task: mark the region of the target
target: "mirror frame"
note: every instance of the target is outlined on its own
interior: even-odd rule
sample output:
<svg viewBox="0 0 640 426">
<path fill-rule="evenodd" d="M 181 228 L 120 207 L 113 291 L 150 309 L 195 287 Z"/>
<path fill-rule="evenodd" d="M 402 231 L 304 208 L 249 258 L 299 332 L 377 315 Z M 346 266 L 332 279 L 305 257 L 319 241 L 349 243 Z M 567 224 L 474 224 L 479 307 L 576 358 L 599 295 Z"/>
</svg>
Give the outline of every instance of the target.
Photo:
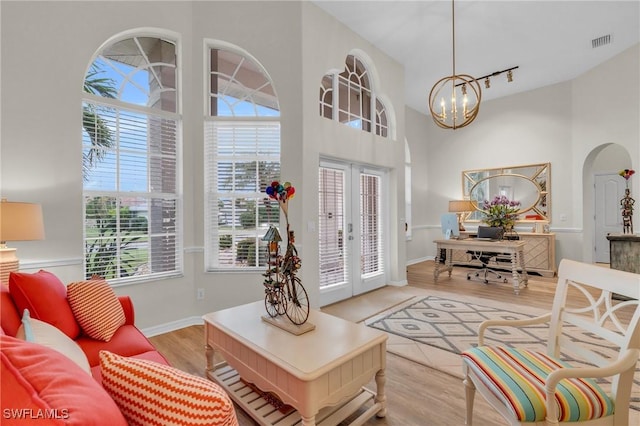
<svg viewBox="0 0 640 426">
<path fill-rule="evenodd" d="M 532 164 L 483 169 L 467 170 L 462 172 L 462 188 L 463 198 L 471 201 L 476 210 L 467 214 L 463 220 L 467 222 L 480 222 L 482 219 L 482 209 L 478 206 L 477 201 L 471 198 L 474 189 L 479 186 L 494 178 L 512 176 L 530 181 L 538 191 L 538 196 L 536 201 L 533 205 L 527 206 L 522 206 L 518 213 L 520 215 L 528 213 L 532 215 L 538 215 L 537 219 L 520 219 L 516 222 L 544 221 L 550 223 L 551 215 L 551 163 L 538 163 Z"/>
</svg>

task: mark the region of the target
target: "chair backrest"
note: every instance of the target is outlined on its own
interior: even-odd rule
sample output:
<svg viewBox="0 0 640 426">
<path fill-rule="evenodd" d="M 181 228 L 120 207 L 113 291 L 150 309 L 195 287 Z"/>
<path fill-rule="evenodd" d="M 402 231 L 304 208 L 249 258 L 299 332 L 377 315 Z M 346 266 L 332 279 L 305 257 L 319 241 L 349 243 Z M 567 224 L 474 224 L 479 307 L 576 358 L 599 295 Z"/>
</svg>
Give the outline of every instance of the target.
<svg viewBox="0 0 640 426">
<path fill-rule="evenodd" d="M 478 238 L 489 238 L 498 240 L 502 239 L 504 231 L 502 227 L 478 226 L 477 235 Z"/>
<path fill-rule="evenodd" d="M 640 296 L 640 275 L 591 264 L 564 259 L 559 266 L 558 279 L 550 323 L 549 339 L 547 349 L 550 356 L 559 357 L 560 353 L 577 355 L 584 360 L 598 366 L 602 366 L 613 361 L 627 349 L 640 349 L 640 304 L 638 300 Z M 589 348 L 583 343 L 577 343 L 568 336 L 577 334 L 578 330 L 590 333 L 591 339 L 595 344 L 593 348 Z M 611 352 L 615 359 L 607 358 L 598 346 L 614 346 L 619 350 Z M 614 377 L 613 386 L 617 387 L 620 377 Z M 621 296 L 629 300 L 615 300 L 613 295 Z M 632 372 L 626 380 L 628 386 L 633 376 Z"/>
</svg>

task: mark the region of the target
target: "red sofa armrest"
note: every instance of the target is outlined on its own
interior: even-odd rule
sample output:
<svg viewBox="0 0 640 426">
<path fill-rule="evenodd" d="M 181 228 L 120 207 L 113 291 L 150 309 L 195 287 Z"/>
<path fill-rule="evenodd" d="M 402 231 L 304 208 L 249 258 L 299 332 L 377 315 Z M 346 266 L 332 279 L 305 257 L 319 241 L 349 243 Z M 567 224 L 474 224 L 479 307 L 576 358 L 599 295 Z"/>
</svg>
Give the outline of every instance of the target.
<svg viewBox="0 0 640 426">
<path fill-rule="evenodd" d="M 125 324 L 130 325 L 135 325 L 135 317 L 133 304 L 129 296 L 117 296 L 123 308 L 125 316 Z"/>
</svg>

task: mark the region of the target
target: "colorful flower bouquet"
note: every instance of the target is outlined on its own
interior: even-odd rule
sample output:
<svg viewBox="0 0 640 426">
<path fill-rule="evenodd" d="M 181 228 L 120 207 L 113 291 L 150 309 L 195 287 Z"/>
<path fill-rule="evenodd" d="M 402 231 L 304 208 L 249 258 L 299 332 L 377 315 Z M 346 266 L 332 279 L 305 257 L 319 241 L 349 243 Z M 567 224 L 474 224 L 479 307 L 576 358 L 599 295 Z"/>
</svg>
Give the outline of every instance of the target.
<svg viewBox="0 0 640 426">
<path fill-rule="evenodd" d="M 496 195 L 491 201 L 485 200 L 482 205 L 482 209 L 485 216 L 482 220 L 490 226 L 497 227 L 502 227 L 506 230 L 513 228 L 518 217 L 518 213 L 521 202 L 509 199 L 503 195 L 500 196 Z"/>
</svg>

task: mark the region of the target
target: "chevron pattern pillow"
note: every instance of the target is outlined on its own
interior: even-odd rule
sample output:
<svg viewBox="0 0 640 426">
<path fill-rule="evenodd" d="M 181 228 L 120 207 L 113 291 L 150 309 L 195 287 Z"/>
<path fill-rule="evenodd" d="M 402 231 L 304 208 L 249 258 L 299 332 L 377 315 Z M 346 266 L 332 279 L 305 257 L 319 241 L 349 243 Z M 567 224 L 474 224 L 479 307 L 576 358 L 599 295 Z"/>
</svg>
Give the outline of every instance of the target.
<svg viewBox="0 0 640 426">
<path fill-rule="evenodd" d="M 93 279 L 91 280 L 71 283 L 67 287 L 67 298 L 72 311 L 77 321 L 82 329 L 86 334 L 94 339 L 104 341 L 109 341 L 121 325 L 125 325 L 125 316 L 124 311 L 116 295 L 106 281 L 102 279 Z"/>
<path fill-rule="evenodd" d="M 125 357 L 104 350 L 99 352 L 103 386 L 117 404 L 129 425 L 210 425 L 237 426 L 238 422 L 233 404 L 227 394 L 216 384 L 206 379 L 183 372 L 172 367 L 147 360 Z"/>
</svg>

